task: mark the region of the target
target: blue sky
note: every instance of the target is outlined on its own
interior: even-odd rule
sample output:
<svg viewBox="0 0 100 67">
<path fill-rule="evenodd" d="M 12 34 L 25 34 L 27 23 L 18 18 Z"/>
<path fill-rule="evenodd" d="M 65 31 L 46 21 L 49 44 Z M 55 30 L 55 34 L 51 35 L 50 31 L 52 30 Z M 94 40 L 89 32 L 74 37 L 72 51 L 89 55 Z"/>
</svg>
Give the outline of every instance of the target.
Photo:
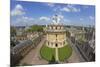
<svg viewBox="0 0 100 67">
<path fill-rule="evenodd" d="M 95 25 L 95 6 L 91 5 L 93 6 L 87 5 L 83 5 L 67 4 L 52 3 L 34 2 L 30 2 L 11 0 L 11 14 L 10 12 L 11 16 L 10 14 L 11 18 L 11 25 L 21 26 L 25 25 L 29 25 L 38 24 L 40 25 L 52 23 L 52 16 L 56 14 L 58 14 L 60 18 L 60 23 L 62 23 L 68 25 L 86 25 L 84 26 L 91 25 Z"/>
</svg>

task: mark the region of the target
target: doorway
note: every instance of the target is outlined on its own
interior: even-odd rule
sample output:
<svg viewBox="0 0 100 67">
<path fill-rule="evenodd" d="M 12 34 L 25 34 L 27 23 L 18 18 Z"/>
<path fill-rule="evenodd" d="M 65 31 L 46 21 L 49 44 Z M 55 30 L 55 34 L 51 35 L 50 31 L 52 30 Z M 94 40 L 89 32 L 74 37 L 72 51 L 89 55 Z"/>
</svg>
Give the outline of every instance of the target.
<svg viewBox="0 0 100 67">
<path fill-rule="evenodd" d="M 58 47 L 58 44 L 56 42 L 55 46 Z"/>
</svg>

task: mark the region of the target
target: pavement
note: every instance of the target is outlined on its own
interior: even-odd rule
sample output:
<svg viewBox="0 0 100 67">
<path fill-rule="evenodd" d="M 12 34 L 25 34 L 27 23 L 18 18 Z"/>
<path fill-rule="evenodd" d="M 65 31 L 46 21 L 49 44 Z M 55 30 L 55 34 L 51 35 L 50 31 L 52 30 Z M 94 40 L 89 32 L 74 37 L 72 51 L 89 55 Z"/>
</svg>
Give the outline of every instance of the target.
<svg viewBox="0 0 100 67">
<path fill-rule="evenodd" d="M 26 64 L 29 65 L 35 65 L 44 64 L 48 64 L 48 61 L 45 60 L 40 57 L 40 50 L 43 45 L 45 41 L 45 39 L 44 37 L 40 43 L 39 43 L 37 47 L 33 49 L 20 61 L 20 65 Z"/>
<path fill-rule="evenodd" d="M 71 57 L 68 59 L 67 60 L 68 63 L 74 63 L 85 62 L 85 61 L 79 51 L 75 45 L 75 44 L 72 43 L 70 39 L 67 39 L 71 46 L 73 50 Z"/>
</svg>

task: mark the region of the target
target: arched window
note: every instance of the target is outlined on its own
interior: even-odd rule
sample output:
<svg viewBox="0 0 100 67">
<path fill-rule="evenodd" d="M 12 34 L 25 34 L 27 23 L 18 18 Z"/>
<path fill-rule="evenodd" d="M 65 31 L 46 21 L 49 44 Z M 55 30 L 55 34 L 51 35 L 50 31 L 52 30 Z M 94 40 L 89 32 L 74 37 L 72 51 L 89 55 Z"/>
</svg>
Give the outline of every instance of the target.
<svg viewBox="0 0 100 67">
<path fill-rule="evenodd" d="M 58 47 L 58 44 L 56 42 L 55 47 Z"/>
<path fill-rule="evenodd" d="M 65 44 L 65 42 L 62 43 Z"/>
<path fill-rule="evenodd" d="M 57 31 L 57 26 L 56 29 Z"/>
<path fill-rule="evenodd" d="M 49 46 L 49 41 L 48 44 Z"/>
<path fill-rule="evenodd" d="M 53 26 L 51 26 L 51 29 L 53 29 Z"/>
</svg>

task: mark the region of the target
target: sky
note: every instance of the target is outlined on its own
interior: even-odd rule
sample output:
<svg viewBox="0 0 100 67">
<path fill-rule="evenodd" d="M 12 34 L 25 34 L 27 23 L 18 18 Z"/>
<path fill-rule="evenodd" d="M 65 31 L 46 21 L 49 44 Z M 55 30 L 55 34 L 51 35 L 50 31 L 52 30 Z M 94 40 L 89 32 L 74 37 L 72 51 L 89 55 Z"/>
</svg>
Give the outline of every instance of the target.
<svg viewBox="0 0 100 67">
<path fill-rule="evenodd" d="M 10 14 L 11 18 L 10 17 L 11 21 L 11 25 L 18 26 L 35 25 L 33 24 L 44 25 L 49 24 L 53 22 L 52 19 L 52 17 L 56 14 L 58 15 L 60 19 L 60 23 L 63 23 L 65 25 L 77 25 L 81 26 L 80 25 L 82 26 L 95 25 L 95 6 L 91 5 L 82 5 L 68 4 L 54 3 L 38 2 L 29 2 L 21 1 L 11 0 Z"/>
</svg>

